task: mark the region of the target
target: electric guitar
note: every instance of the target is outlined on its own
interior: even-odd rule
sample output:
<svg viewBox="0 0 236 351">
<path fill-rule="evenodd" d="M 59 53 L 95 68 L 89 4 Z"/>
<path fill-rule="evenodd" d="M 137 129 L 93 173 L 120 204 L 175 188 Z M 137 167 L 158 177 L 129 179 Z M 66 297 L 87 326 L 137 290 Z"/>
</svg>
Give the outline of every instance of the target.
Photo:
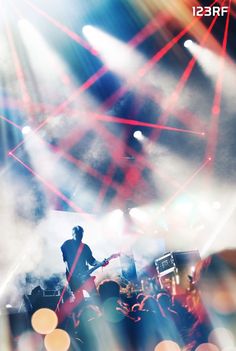
<svg viewBox="0 0 236 351">
<path fill-rule="evenodd" d="M 80 281 L 80 283 L 86 282 L 85 281 L 89 278 L 91 278 L 90 275 L 92 273 L 96 270 L 101 267 L 106 267 L 104 266 L 108 265 L 111 260 L 116 258 L 120 256 L 120 253 L 115 253 L 117 254 L 113 254 L 107 258 L 102 261 L 101 263 L 97 264 L 85 272 L 81 273 L 73 274 L 73 279 Z M 69 275 L 69 273 L 67 270 L 66 274 Z M 91 277 L 94 278 L 95 280 L 95 277 Z"/>
</svg>

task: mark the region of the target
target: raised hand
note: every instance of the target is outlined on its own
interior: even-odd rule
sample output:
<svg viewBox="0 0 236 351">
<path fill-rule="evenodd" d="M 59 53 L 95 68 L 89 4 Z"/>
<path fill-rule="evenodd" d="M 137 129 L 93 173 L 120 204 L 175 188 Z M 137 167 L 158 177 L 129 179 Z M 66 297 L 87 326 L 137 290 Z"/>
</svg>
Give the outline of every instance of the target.
<svg viewBox="0 0 236 351">
<path fill-rule="evenodd" d="M 109 260 L 105 259 L 102 261 L 102 267 L 103 267 L 109 264 Z"/>
</svg>

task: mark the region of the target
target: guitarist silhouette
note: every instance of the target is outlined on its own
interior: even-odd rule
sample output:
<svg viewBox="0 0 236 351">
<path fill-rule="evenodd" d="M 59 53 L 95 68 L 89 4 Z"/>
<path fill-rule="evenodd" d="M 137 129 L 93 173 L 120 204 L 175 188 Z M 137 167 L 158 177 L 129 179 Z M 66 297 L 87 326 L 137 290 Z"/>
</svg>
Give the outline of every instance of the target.
<svg viewBox="0 0 236 351">
<path fill-rule="evenodd" d="M 103 266 L 107 265 L 110 259 L 118 256 L 113 254 L 108 260 L 98 261 L 94 258 L 91 250 L 88 245 L 83 243 L 82 240 L 84 231 L 81 226 L 77 226 L 72 229 L 72 235 L 73 239 L 68 240 L 64 242 L 61 248 L 63 259 L 66 265 L 66 275 L 68 283 L 75 297 L 82 296 L 82 289 L 88 292 L 90 296 L 97 294 L 96 286 L 94 282 L 94 278 L 89 275 L 96 269 Z M 89 265 L 94 267 L 89 270 Z"/>
</svg>

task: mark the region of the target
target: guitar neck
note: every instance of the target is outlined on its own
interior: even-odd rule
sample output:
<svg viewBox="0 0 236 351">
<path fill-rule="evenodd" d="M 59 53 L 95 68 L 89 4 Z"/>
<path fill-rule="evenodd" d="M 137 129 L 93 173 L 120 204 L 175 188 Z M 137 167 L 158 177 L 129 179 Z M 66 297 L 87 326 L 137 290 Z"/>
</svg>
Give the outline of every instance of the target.
<svg viewBox="0 0 236 351">
<path fill-rule="evenodd" d="M 88 273 L 89 275 L 94 272 L 94 271 L 102 266 L 102 264 L 99 264 L 91 268 L 87 271 L 87 275 Z"/>
<path fill-rule="evenodd" d="M 89 275 L 97 269 L 103 266 L 105 261 L 110 262 L 110 260 L 111 260 L 120 256 L 120 254 L 113 254 L 102 262 L 96 265 L 87 271 L 87 275 L 88 273 Z"/>
</svg>

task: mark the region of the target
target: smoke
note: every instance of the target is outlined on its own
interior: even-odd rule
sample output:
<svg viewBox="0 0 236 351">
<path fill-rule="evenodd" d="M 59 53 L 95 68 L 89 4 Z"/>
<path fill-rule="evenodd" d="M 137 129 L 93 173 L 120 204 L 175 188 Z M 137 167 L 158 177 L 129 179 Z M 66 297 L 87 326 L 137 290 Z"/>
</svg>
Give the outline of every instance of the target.
<svg viewBox="0 0 236 351">
<path fill-rule="evenodd" d="M 40 260 L 42 244 L 40 237 L 35 232 L 36 224 L 19 216 L 16 210 L 16 197 L 17 199 L 16 187 L 1 179 L 0 186 L 0 190 L 1 202 L 0 206 L 1 230 L 2 234 L 0 238 L 1 257 L 0 258 L 0 301 L 4 300 L 4 299 L 9 292 L 12 296 L 17 290 L 17 278 L 20 274 L 36 267 Z M 32 206 L 32 198 L 26 196 L 21 199 L 21 205 L 29 212 Z"/>
</svg>

